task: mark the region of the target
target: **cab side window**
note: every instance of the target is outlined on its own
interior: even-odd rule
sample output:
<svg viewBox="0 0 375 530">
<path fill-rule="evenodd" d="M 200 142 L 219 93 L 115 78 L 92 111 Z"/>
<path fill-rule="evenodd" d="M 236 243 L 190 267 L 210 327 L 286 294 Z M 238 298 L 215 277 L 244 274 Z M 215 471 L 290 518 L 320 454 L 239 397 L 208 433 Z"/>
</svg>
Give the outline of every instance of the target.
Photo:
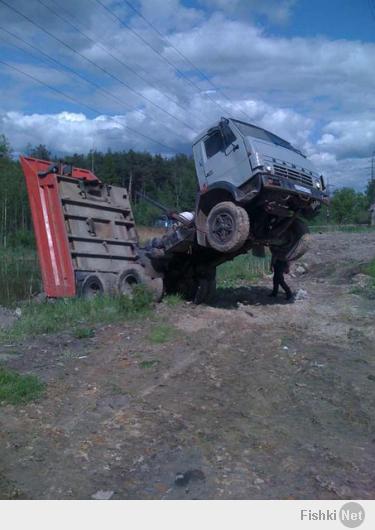
<svg viewBox="0 0 375 530">
<path fill-rule="evenodd" d="M 237 139 L 230 127 L 225 127 L 222 134 L 219 130 L 210 135 L 208 139 L 205 140 L 204 143 L 207 159 L 208 159 L 215 155 L 220 151 L 224 151 Z"/>
<path fill-rule="evenodd" d="M 228 126 L 223 129 L 223 132 L 225 140 L 225 148 L 229 147 L 230 145 L 236 141 L 236 137 L 230 127 L 229 128 Z"/>
<path fill-rule="evenodd" d="M 207 158 L 210 158 L 216 154 L 220 151 L 224 149 L 224 145 L 222 137 L 220 131 L 216 131 L 211 135 L 204 142 L 205 149 Z"/>
</svg>

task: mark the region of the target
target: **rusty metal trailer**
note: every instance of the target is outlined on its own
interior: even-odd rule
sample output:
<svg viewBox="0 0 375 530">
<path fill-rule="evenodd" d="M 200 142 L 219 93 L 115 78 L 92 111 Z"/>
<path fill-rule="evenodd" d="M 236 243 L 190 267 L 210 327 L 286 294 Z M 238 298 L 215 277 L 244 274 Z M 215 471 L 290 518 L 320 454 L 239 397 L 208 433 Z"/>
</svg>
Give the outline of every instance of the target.
<svg viewBox="0 0 375 530">
<path fill-rule="evenodd" d="M 20 161 L 25 176 L 33 221 L 44 291 L 48 297 L 71 297 L 78 294 L 89 297 L 99 293 L 121 293 L 130 294 L 134 283 L 145 283 L 155 292 L 155 298 L 160 299 L 163 293 L 163 278 L 140 259 L 139 242 L 128 194 L 125 188 L 103 184 L 90 170 L 76 168 L 64 163 L 57 163 L 21 156 Z"/>
</svg>

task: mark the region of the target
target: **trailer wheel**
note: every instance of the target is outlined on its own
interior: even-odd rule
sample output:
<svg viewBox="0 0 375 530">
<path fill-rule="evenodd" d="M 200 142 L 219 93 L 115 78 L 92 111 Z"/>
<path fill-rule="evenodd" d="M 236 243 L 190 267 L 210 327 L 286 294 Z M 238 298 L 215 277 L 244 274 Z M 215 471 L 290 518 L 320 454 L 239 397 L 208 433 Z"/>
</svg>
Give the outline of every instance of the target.
<svg viewBox="0 0 375 530">
<path fill-rule="evenodd" d="M 104 295 L 104 283 L 101 277 L 97 274 L 90 274 L 85 277 L 80 288 L 80 295 L 84 298 L 91 299 L 99 295 Z"/>
<path fill-rule="evenodd" d="M 207 241 L 212 248 L 223 253 L 233 252 L 241 248 L 249 236 L 250 224 L 248 215 L 245 209 L 229 201 L 225 201 L 214 206 L 208 215 L 207 222 Z"/>
<path fill-rule="evenodd" d="M 147 285 L 153 293 L 153 297 L 155 302 L 159 302 L 162 300 L 164 293 L 164 283 L 163 278 L 159 277 L 158 277 L 147 281 Z"/>
<path fill-rule="evenodd" d="M 123 295 L 125 295 L 132 298 L 134 289 L 137 285 L 147 285 L 147 279 L 145 274 L 143 268 L 139 266 L 133 265 L 122 272 L 119 277 L 118 284 L 118 292 Z"/>
<path fill-rule="evenodd" d="M 138 285 L 143 285 L 149 289 L 152 293 L 154 301 L 158 302 L 162 299 L 164 292 L 164 284 L 162 278 L 150 278 L 146 273 L 143 267 L 137 265 L 133 265 L 122 272 L 119 278 L 117 288 L 118 286 L 118 292 L 131 298 L 133 297 L 134 288 Z"/>
</svg>

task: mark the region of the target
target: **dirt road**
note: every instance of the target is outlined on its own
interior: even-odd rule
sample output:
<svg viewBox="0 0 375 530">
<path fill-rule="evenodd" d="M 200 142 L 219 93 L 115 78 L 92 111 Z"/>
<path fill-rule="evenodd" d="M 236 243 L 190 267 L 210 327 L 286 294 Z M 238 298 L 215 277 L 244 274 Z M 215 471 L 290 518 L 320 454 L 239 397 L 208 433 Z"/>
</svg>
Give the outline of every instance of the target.
<svg viewBox="0 0 375 530">
<path fill-rule="evenodd" d="M 31 371 L 48 383 L 46 396 L 40 402 L 16 408 L 9 405 L 0 408 L 0 498 L 86 499 L 92 496 L 117 499 L 165 499 L 352 498 L 373 499 L 375 495 L 375 402 L 375 299 L 353 293 L 352 279 L 360 264 L 375 256 L 375 233 L 369 234 L 330 234 L 313 236 L 312 251 L 303 259 L 309 272 L 292 279 L 293 287 L 306 290 L 307 297 L 289 305 L 281 297 L 275 302 L 267 296 L 271 281 L 267 277 L 254 286 L 220 291 L 216 306 L 194 306 L 183 302 L 172 307 L 162 302 L 146 320 L 98 328 L 94 338 L 77 340 L 68 333 L 34 339 L 12 348 L 13 354 L 5 357 L 8 365 L 22 372 Z"/>
</svg>

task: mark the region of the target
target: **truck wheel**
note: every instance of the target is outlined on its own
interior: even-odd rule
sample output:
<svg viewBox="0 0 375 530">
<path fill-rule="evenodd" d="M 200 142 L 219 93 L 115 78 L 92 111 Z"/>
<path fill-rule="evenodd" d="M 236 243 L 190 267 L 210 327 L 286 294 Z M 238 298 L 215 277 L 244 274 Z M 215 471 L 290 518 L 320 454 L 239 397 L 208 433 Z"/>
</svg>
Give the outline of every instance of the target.
<svg viewBox="0 0 375 530">
<path fill-rule="evenodd" d="M 224 253 L 233 252 L 241 248 L 249 236 L 250 224 L 248 215 L 245 209 L 236 205 L 231 202 L 228 201 L 220 203 L 213 207 L 208 216 L 207 221 L 207 239 L 210 246 L 217 251 Z"/>
<path fill-rule="evenodd" d="M 287 233 L 288 240 L 282 246 L 271 246 L 270 248 L 273 255 L 282 259 L 289 261 L 295 261 L 304 255 L 308 250 L 310 241 L 309 228 L 303 221 L 296 219 L 290 227 Z"/>
<path fill-rule="evenodd" d="M 96 274 L 88 274 L 83 281 L 80 290 L 80 294 L 83 298 L 90 299 L 94 298 L 96 296 L 104 294 L 104 283 L 100 275 Z"/>
</svg>

